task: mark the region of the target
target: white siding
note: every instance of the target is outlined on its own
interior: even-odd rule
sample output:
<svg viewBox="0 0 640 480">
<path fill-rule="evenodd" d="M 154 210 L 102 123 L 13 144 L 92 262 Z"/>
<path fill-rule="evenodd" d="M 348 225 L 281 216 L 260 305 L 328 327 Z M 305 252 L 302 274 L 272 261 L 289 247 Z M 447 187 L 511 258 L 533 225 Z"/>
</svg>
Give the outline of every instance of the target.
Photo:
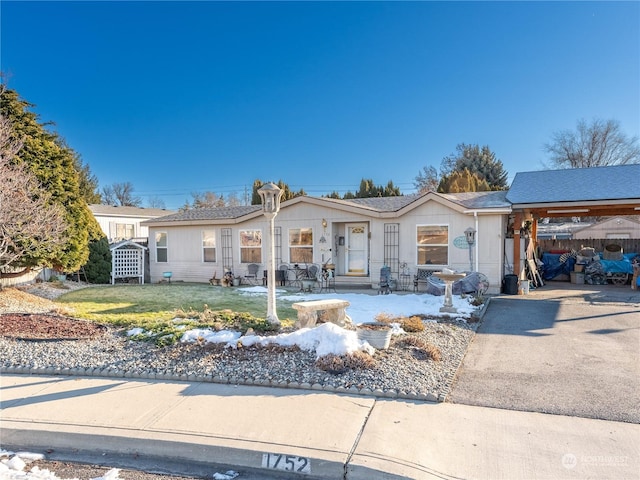
<svg viewBox="0 0 640 480">
<path fill-rule="evenodd" d="M 399 223 L 399 262 L 407 262 L 413 274 L 416 270 L 416 224 L 440 224 L 449 226 L 449 267 L 463 271 L 469 271 L 469 252 L 467 248 L 456 248 L 453 243 L 456 237 L 464 236 L 464 231 L 470 227 L 475 228 L 475 219 L 473 215 L 458 212 L 434 201 L 429 201 L 400 217 L 394 218 L 378 218 L 377 214 L 372 216 L 301 202 L 289 206 L 281 210 L 275 220 L 275 224 L 281 231 L 281 257 L 283 262 L 289 263 L 288 232 L 290 228 L 313 228 L 313 262 L 319 264 L 330 262 L 336 264 L 336 275 L 344 274 L 344 246 L 338 245 L 338 238 L 344 235 L 344 224 L 362 222 L 367 224 L 370 232 L 369 249 L 369 276 L 365 279 L 375 287 L 384 261 L 384 223 Z M 219 279 L 224 273 L 222 267 L 221 228 L 230 228 L 232 232 L 232 243 L 235 274 L 246 275 L 246 265 L 239 264 L 239 231 L 245 229 L 261 229 L 263 236 L 262 269 L 266 266 L 269 243 L 269 225 L 265 218 L 261 216 L 241 224 L 194 226 L 150 227 L 150 260 L 151 282 L 162 281 L 162 272 L 172 271 L 172 281 L 207 282 L 216 273 Z M 504 241 L 505 217 L 498 214 L 478 216 L 478 231 L 477 235 L 479 271 L 487 275 L 491 284 L 490 293 L 497 293 L 503 276 Z M 216 263 L 203 263 L 201 232 L 205 229 L 216 229 Z M 154 235 L 155 231 L 166 231 L 168 235 L 168 263 L 156 263 Z M 322 224 L 324 218 L 328 222 L 325 229 Z M 324 236 L 326 242 L 319 241 Z M 474 248 L 474 265 L 476 252 Z"/>
</svg>

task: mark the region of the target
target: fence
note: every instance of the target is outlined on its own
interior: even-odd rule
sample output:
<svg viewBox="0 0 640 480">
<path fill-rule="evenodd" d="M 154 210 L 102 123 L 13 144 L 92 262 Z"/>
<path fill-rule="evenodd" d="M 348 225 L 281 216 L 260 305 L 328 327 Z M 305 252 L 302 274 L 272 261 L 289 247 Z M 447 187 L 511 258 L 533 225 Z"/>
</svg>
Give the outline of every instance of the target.
<svg viewBox="0 0 640 480">
<path fill-rule="evenodd" d="M 574 250 L 578 251 L 584 247 L 592 247 L 598 252 L 602 252 L 607 245 L 615 244 L 621 246 L 624 253 L 640 253 L 640 239 L 558 239 L 554 240 L 550 239 L 542 239 L 538 241 L 539 251 L 544 252 L 563 250 Z"/>
</svg>

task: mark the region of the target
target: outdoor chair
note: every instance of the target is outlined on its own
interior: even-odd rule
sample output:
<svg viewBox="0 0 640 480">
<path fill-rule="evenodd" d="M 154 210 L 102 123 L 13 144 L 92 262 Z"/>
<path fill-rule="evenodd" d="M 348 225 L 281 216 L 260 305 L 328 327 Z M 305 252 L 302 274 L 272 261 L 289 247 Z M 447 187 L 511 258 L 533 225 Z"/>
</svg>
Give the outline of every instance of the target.
<svg viewBox="0 0 640 480">
<path fill-rule="evenodd" d="M 311 292 L 319 289 L 320 281 L 319 277 L 320 269 L 319 265 L 311 264 L 306 270 L 306 276 L 301 279 L 302 283 L 302 290 Z"/>
<path fill-rule="evenodd" d="M 388 294 L 392 292 L 391 287 L 391 269 L 387 266 L 383 266 L 380 271 L 380 276 L 378 294 Z"/>
<path fill-rule="evenodd" d="M 257 285 L 258 281 L 257 280 L 257 276 L 260 266 L 261 265 L 255 264 L 249 264 L 247 268 L 247 273 L 245 277 L 246 278 L 248 283 L 252 285 Z"/>
<path fill-rule="evenodd" d="M 280 285 L 283 286 L 289 285 L 291 281 L 289 277 L 289 272 L 290 268 L 288 264 L 282 264 L 278 267 L 279 275 Z"/>
</svg>

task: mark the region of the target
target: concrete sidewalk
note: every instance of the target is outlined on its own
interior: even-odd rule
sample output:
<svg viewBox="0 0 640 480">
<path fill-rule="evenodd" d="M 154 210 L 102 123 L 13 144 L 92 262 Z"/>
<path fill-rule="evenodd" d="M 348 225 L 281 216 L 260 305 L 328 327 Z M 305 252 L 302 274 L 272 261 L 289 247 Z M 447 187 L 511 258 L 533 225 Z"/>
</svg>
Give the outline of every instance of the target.
<svg viewBox="0 0 640 480">
<path fill-rule="evenodd" d="M 300 478 L 347 479 L 556 479 L 598 478 L 637 479 L 640 473 L 640 426 L 633 424 L 527 412 L 520 412 L 462 405 L 372 398 L 310 391 L 197 383 L 53 376 L 3 375 L 1 379 L 1 448 L 64 452 L 89 452 L 130 457 L 130 467 L 136 467 L 136 459 L 172 459 L 187 465 L 192 463 L 230 466 L 239 471 L 264 469 L 265 454 L 281 454 L 305 458 L 290 459 L 290 464 L 303 469 L 308 458 L 309 473 L 293 475 Z"/>
</svg>

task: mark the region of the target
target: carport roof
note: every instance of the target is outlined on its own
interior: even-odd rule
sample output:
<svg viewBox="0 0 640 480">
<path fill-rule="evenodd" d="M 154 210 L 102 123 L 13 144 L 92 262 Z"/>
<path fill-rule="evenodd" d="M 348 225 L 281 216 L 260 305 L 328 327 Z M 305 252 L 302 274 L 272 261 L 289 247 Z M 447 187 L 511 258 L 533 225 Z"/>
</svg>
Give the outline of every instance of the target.
<svg viewBox="0 0 640 480">
<path fill-rule="evenodd" d="M 557 170 L 546 170 L 517 173 L 507 194 L 507 198 L 513 205 L 537 203 L 578 202 L 600 200 L 640 199 L 640 164 Z"/>
<path fill-rule="evenodd" d="M 640 211 L 640 164 L 558 170 L 546 170 L 531 172 L 524 172 L 516 174 L 506 198 L 511 202 L 514 212 L 519 210 L 538 218 L 549 217 L 564 217 L 577 214 L 592 216 L 638 215 Z"/>
</svg>

